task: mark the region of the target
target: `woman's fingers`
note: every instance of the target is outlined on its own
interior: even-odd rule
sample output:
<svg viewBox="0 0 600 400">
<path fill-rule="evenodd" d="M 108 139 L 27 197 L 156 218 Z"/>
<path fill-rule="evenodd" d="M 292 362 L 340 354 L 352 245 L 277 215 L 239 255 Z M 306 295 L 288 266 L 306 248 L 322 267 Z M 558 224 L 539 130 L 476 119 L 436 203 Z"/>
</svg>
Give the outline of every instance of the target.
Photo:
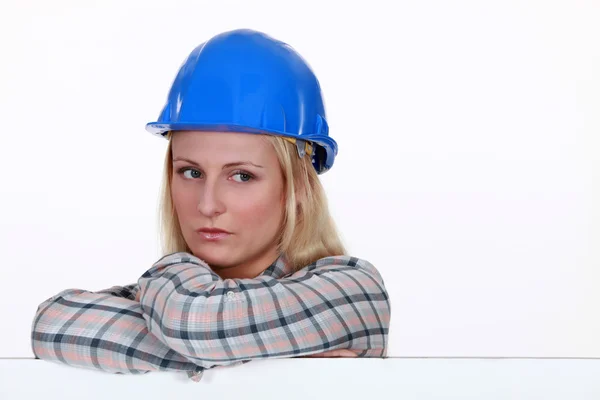
<svg viewBox="0 0 600 400">
<path fill-rule="evenodd" d="M 320 358 L 325 357 L 358 357 L 357 353 L 351 350 L 345 349 L 338 349 L 336 350 L 332 350 L 321 353 L 320 353 L 304 356 L 299 357 L 299 358 L 303 358 L 305 357 L 309 358 L 318 357 Z"/>
</svg>

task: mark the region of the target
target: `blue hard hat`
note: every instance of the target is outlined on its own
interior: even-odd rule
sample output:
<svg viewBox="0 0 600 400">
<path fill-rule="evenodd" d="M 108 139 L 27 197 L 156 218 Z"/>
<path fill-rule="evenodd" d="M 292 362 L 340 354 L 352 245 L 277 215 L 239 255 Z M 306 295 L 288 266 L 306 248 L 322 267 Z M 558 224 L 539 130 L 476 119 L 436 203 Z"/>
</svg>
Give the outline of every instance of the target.
<svg viewBox="0 0 600 400">
<path fill-rule="evenodd" d="M 306 61 L 290 46 L 263 33 L 247 29 L 240 29 L 219 34 L 196 47 L 182 65 L 172 85 L 165 105 L 157 121 L 146 124 L 146 129 L 151 133 L 165 137 L 169 131 L 196 130 L 227 131 L 279 135 L 297 144 L 300 156 L 304 155 L 300 145 L 310 144 L 308 153 L 318 174 L 322 174 L 331 168 L 338 150 L 336 142 L 330 137 L 320 85 L 314 73 Z"/>
</svg>

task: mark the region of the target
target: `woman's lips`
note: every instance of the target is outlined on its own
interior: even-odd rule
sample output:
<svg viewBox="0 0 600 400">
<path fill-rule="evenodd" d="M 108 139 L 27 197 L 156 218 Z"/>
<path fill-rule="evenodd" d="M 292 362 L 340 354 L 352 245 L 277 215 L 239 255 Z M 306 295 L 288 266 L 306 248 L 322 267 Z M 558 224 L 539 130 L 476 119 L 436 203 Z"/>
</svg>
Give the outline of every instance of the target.
<svg viewBox="0 0 600 400">
<path fill-rule="evenodd" d="M 218 241 L 223 239 L 229 236 L 230 235 L 229 233 L 221 232 L 216 233 L 210 232 L 198 231 L 199 236 L 204 240 L 207 241 Z"/>
</svg>

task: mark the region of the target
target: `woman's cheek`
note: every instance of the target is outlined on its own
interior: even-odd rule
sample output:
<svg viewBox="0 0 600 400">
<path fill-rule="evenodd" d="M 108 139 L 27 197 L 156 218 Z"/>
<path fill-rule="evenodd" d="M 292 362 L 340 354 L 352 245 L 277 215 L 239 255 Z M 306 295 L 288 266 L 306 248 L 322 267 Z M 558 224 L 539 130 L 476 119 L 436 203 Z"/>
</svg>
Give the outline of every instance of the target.
<svg viewBox="0 0 600 400">
<path fill-rule="evenodd" d="M 251 201 L 246 201 L 238 208 L 238 216 L 249 223 L 254 223 L 262 221 L 264 223 L 265 219 L 272 211 L 273 206 L 263 202 Z"/>
</svg>

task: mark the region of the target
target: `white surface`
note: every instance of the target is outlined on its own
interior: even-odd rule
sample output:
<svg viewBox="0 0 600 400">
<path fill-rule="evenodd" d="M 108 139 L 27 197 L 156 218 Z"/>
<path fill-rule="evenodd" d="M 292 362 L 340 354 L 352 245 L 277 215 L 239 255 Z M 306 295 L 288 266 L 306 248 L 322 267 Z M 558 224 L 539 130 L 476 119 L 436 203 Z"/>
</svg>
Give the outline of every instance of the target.
<svg viewBox="0 0 600 400">
<path fill-rule="evenodd" d="M 0 108 L 3 116 L 0 198 L 0 243 L 3 268 L 0 313 L 11 329 L 0 330 L 0 357 L 31 357 L 29 334 L 37 304 L 66 288 L 96 290 L 135 282 L 158 258 L 155 225 L 159 179 L 166 142 L 145 132 L 144 125 L 158 116 L 178 67 L 195 45 L 220 32 L 241 27 L 259 29 L 291 44 L 311 63 L 323 85 L 331 132 L 341 148 L 333 169 L 323 176 L 333 212 L 352 253 L 372 262 L 383 274 L 392 302 L 389 356 L 493 356 L 600 357 L 600 206 L 599 199 L 600 65 L 600 1 L 404 1 L 338 2 L 210 1 L 15 1 L 1 2 Z"/>
<path fill-rule="evenodd" d="M 600 398 L 600 360 L 592 360 L 434 359 L 286 359 L 253 361 L 245 365 L 208 370 L 199 384 L 188 380 L 184 373 L 154 372 L 144 375 L 116 375 L 53 364 L 39 360 L 0 360 L 0 398 L 8 400 L 41 396 L 45 399 L 107 399 L 117 397 L 153 398 L 162 399 L 191 395 L 215 395 L 219 398 L 270 399 L 342 398 L 447 399 L 528 399 L 561 400 L 565 399 L 590 400 Z"/>
</svg>

